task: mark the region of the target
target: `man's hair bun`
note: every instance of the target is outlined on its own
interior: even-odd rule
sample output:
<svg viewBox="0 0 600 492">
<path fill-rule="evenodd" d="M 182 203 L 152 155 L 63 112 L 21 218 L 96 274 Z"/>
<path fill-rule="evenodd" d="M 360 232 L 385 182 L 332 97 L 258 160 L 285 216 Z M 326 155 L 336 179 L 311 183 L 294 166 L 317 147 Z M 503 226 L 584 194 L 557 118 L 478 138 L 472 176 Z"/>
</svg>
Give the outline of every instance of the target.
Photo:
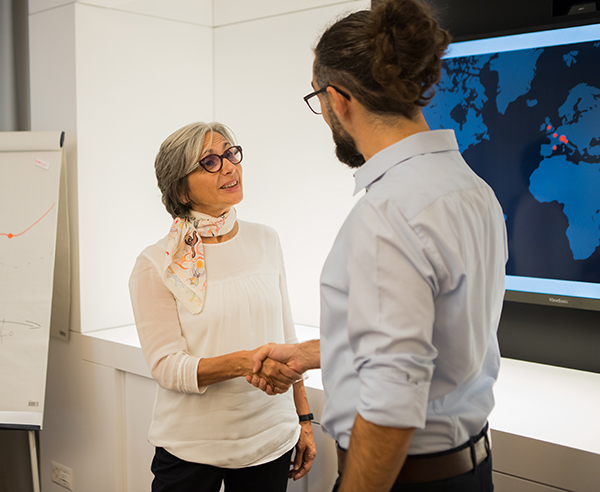
<svg viewBox="0 0 600 492">
<path fill-rule="evenodd" d="M 441 72 L 441 60 L 450 41 L 450 34 L 441 28 L 427 5 L 417 0 L 387 0 L 377 4 L 372 10 L 353 13 L 335 23 L 322 36 L 315 50 L 315 79 L 320 87 L 338 82 L 343 85 L 368 109 L 376 114 L 387 115 L 396 114 L 411 118 L 418 107 L 425 106 L 433 95 L 432 86 L 439 80 Z"/>
</svg>

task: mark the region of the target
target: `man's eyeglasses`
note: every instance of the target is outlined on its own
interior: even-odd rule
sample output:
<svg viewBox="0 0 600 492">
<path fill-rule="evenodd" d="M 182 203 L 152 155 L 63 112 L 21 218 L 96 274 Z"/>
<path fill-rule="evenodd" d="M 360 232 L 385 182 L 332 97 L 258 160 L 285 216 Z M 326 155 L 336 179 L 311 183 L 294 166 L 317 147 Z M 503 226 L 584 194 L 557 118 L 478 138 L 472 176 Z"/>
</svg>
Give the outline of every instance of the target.
<svg viewBox="0 0 600 492">
<path fill-rule="evenodd" d="M 190 170 L 188 174 L 192 172 L 201 166 L 208 172 L 213 173 L 219 172 L 222 168 L 223 164 L 223 159 L 226 159 L 237 166 L 243 159 L 242 146 L 232 146 L 225 151 L 222 155 L 211 154 L 203 158 Z"/>
<path fill-rule="evenodd" d="M 322 112 L 321 104 L 320 100 L 317 96 L 322 93 L 326 92 L 327 88 L 331 87 L 339 93 L 348 100 L 350 100 L 349 94 L 332 85 L 326 85 L 326 86 L 316 91 L 309 94 L 303 98 L 313 113 L 320 115 Z"/>
</svg>

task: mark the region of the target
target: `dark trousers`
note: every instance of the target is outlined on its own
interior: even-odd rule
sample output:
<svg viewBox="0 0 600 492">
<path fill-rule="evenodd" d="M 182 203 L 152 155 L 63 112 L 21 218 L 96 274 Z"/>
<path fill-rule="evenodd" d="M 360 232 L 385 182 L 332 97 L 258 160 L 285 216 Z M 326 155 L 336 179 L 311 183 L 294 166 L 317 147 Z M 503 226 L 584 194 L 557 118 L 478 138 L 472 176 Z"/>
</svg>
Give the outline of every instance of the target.
<svg viewBox="0 0 600 492">
<path fill-rule="evenodd" d="M 222 483 L 224 480 L 226 492 L 285 492 L 287 488 L 288 477 L 293 449 L 274 461 L 256 466 L 237 469 L 229 469 L 184 461 L 172 455 L 163 448 L 158 447 L 150 468 L 155 477 L 152 483 L 152 492 L 219 492 Z"/>
</svg>

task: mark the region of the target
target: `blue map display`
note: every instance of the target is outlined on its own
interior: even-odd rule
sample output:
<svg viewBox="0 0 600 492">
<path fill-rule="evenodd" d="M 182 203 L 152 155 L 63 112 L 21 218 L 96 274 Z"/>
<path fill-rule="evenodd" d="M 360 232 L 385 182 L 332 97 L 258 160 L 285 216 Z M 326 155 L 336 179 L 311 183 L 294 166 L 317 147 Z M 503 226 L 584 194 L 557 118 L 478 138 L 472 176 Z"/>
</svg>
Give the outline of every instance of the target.
<svg viewBox="0 0 600 492">
<path fill-rule="evenodd" d="M 508 229 L 510 257 L 506 273 L 513 275 L 600 283 L 600 41 L 444 59 L 442 78 L 430 103 L 423 111 L 431 129 L 454 129 L 464 159 L 495 190 L 504 210 Z"/>
</svg>

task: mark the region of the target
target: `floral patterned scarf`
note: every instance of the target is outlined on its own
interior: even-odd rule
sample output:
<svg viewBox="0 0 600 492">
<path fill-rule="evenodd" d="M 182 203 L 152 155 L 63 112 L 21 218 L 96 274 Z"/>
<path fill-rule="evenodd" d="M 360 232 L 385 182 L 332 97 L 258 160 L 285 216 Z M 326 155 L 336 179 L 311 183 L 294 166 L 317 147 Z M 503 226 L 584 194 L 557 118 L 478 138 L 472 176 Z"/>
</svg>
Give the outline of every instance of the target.
<svg viewBox="0 0 600 492">
<path fill-rule="evenodd" d="M 199 314 L 203 308 L 206 291 L 206 272 L 204 262 L 204 253 L 202 243 L 202 237 L 213 237 L 225 235 L 232 230 L 235 225 L 237 217 L 235 209 L 231 207 L 230 211 L 217 218 L 194 211 L 190 212 L 193 216 L 185 219 L 176 218 L 172 224 L 168 237 L 168 241 L 163 272 L 163 280 L 165 284 L 179 301 L 181 301 L 192 314 Z"/>
</svg>

